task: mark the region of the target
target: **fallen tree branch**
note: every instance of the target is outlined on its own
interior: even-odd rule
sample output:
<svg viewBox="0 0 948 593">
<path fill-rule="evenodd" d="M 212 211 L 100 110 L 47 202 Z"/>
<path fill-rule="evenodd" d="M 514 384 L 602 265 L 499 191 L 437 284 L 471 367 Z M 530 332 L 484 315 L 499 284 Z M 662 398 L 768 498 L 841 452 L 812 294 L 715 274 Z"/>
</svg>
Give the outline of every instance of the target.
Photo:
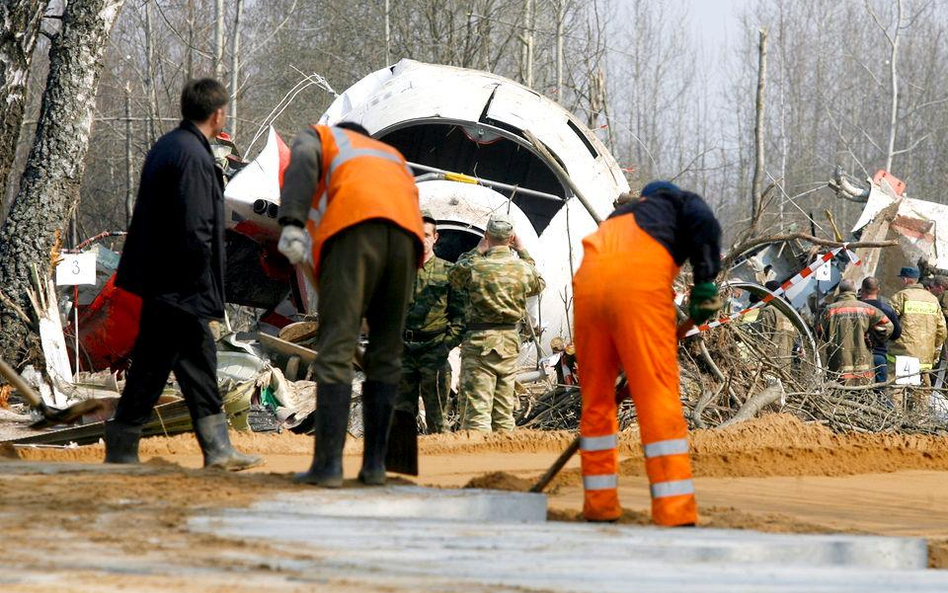
<svg viewBox="0 0 948 593">
<path fill-rule="evenodd" d="M 792 241 L 807 241 L 815 245 L 834 248 L 845 246 L 849 249 L 895 247 L 899 245 L 896 240 L 880 241 L 865 241 L 843 242 L 819 238 L 806 233 L 799 232 L 795 233 L 765 236 L 747 240 L 732 248 L 722 264 L 722 268 L 727 269 L 734 260 L 747 251 L 759 246 L 774 243 Z"/>
<path fill-rule="evenodd" d="M 779 401 L 783 394 L 783 387 L 778 383 L 766 388 L 759 393 L 749 398 L 745 403 L 732 418 L 719 425 L 717 428 L 724 428 L 754 418 L 765 407 L 777 401 Z"/>
</svg>

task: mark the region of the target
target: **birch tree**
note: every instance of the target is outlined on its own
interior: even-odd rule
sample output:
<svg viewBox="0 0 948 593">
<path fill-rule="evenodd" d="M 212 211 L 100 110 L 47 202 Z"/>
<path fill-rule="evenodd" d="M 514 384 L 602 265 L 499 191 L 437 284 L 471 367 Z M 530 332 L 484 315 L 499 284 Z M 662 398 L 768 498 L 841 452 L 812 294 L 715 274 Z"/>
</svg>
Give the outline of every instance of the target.
<svg viewBox="0 0 948 593">
<path fill-rule="evenodd" d="M 50 52 L 50 66 L 35 138 L 17 196 L 0 234 L 0 277 L 4 278 L 4 291 L 14 303 L 27 310 L 27 289 L 32 265 L 44 276 L 50 274 L 52 250 L 58 234 L 63 232 L 71 214 L 78 204 L 80 188 L 92 125 L 102 57 L 108 46 L 110 33 L 124 0 L 70 0 L 62 17 L 62 30 L 53 37 Z M 29 331 L 23 320 L 14 313 L 6 302 L 0 305 L 0 356 L 14 363 L 22 358 Z"/>
<path fill-rule="evenodd" d="M 0 214 L 4 208 L 8 178 L 15 159 L 17 142 L 23 118 L 32 57 L 40 31 L 43 15 L 49 0 L 0 0 Z"/>
</svg>

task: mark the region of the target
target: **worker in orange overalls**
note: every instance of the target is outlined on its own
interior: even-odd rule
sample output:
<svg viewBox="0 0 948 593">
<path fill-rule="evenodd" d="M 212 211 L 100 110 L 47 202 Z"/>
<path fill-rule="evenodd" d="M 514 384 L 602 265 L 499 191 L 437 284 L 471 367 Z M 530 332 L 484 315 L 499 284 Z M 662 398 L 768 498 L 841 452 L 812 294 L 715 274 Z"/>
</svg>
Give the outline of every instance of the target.
<svg viewBox="0 0 948 593">
<path fill-rule="evenodd" d="M 315 420 L 315 455 L 310 471 L 297 476 L 297 481 L 333 488 L 343 485 L 342 455 L 348 426 L 353 376 L 353 362 L 364 317 L 370 330 L 363 365 L 366 378 L 362 388 L 363 424 L 365 428 L 363 462 L 358 479 L 369 486 L 386 483 L 385 458 L 395 398 L 399 390 L 404 323 L 422 253 L 423 227 L 414 178 L 402 155 L 395 148 L 371 138 L 362 126 L 347 121 L 332 127 L 319 125 L 308 128 L 296 137 L 282 187 L 279 221 L 283 228 L 278 248 L 292 264 L 312 266 L 319 285 L 317 353 L 312 369 L 317 384 Z"/>
<path fill-rule="evenodd" d="M 624 369 L 637 412 L 651 491 L 653 521 L 664 526 L 695 525 L 697 514 L 687 441 L 687 426 L 679 397 L 679 371 L 677 361 L 676 313 L 672 284 L 686 258 L 691 261 L 695 284 L 690 294 L 689 314 L 696 323 L 706 322 L 721 306 L 714 280 L 720 269 L 720 226 L 707 204 L 696 194 L 681 190 L 669 182 L 657 181 L 644 186 L 640 199 L 619 206 L 597 231 L 584 239 L 584 259 L 574 278 L 574 335 L 582 395 L 581 440 L 580 448 L 585 496 L 583 514 L 588 521 L 613 521 L 621 515 L 617 486 L 618 455 L 616 381 L 620 369 Z"/>
</svg>

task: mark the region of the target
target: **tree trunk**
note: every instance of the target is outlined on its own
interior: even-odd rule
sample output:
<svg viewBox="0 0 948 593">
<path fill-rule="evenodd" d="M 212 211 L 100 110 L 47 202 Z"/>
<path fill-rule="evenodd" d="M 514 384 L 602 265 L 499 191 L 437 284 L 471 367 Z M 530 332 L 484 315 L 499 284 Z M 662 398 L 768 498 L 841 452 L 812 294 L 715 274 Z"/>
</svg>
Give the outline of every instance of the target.
<svg viewBox="0 0 948 593">
<path fill-rule="evenodd" d="M 125 142 L 126 194 L 125 200 L 126 218 L 125 224 L 126 230 L 130 225 L 134 204 L 134 191 L 132 152 L 132 136 L 131 101 L 131 85 L 126 82 L 125 89 Z"/>
<path fill-rule="evenodd" d="M 48 5 L 48 0 L 4 0 L 0 5 L 0 216 L 4 209 L 9 172 L 14 163 L 17 143 L 23 118 L 31 60 L 39 34 L 42 17 Z"/>
<path fill-rule="evenodd" d="M 232 138 L 236 139 L 238 131 L 237 112 L 237 107 L 239 84 L 239 76 L 240 28 L 243 11 L 244 0 L 236 0 L 236 9 L 232 42 L 231 85 L 230 112 L 230 133 Z"/>
<path fill-rule="evenodd" d="M 0 275 L 4 280 L 3 290 L 14 303 L 28 310 L 27 289 L 31 263 L 43 274 L 48 277 L 51 268 L 50 254 L 58 235 L 62 234 L 77 203 L 91 131 L 103 54 L 108 47 L 110 34 L 124 0 L 71 0 L 67 5 L 62 22 L 62 31 L 54 38 L 50 51 L 50 67 L 34 141 L 15 201 L 0 234 Z M 0 356 L 11 362 L 19 362 L 21 346 L 27 342 L 28 328 L 5 302 L 0 307 Z"/>
<path fill-rule="evenodd" d="M 898 120 L 899 98 L 898 73 L 897 63 L 903 17 L 903 7 L 902 0 L 897 1 L 897 20 L 895 30 L 890 43 L 891 50 L 889 63 L 890 69 L 890 117 L 885 170 L 891 172 L 893 159 L 895 152 L 895 144 Z"/>
<path fill-rule="evenodd" d="M 215 7 L 215 38 L 214 61 L 214 78 L 219 81 L 223 80 L 224 66 L 223 62 L 224 46 L 224 0 L 216 0 Z"/>
<path fill-rule="evenodd" d="M 756 219 L 760 201 L 763 182 L 765 157 L 764 152 L 764 119 L 765 97 L 766 67 L 766 49 L 767 33 L 762 28 L 759 32 L 759 59 L 758 80 L 756 98 L 755 143 L 756 148 L 755 155 L 755 166 L 752 183 L 751 220 Z"/>
</svg>

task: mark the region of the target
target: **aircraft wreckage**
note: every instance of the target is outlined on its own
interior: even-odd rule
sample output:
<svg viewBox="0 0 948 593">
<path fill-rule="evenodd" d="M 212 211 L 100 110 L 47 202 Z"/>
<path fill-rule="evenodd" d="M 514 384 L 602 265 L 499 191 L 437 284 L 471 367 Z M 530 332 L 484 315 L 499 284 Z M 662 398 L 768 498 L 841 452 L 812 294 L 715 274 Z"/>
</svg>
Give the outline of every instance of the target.
<svg viewBox="0 0 948 593">
<path fill-rule="evenodd" d="M 438 255 L 452 261 L 478 243 L 491 212 L 507 211 L 547 282 L 546 290 L 528 306 L 542 346 L 571 335 L 571 279 L 582 258 L 582 238 L 595 230 L 596 220 L 611 213 L 615 197 L 630 189 L 620 167 L 604 145 L 584 124 L 558 104 L 513 81 L 485 72 L 404 60 L 372 73 L 339 95 L 318 121 L 326 125 L 346 120 L 358 122 L 376 137 L 400 149 L 415 172 L 422 207 L 430 209 L 439 220 Z M 276 250 L 280 229 L 277 221 L 281 177 L 289 158 L 289 148 L 271 127 L 264 150 L 249 164 L 233 158 L 226 163 L 231 177 L 225 191 L 228 260 L 227 297 L 230 303 L 265 309 L 260 321 L 282 327 L 296 314 L 314 310 L 315 293 Z M 895 237 L 902 249 L 860 251 L 861 266 L 842 253 L 829 261 L 829 274 L 814 275 L 790 289 L 775 306 L 790 319 L 816 358 L 816 343 L 809 328 L 818 298 L 829 293 L 844 275 L 859 280 L 866 275 L 894 276 L 883 272 L 921 261 L 933 269 L 948 270 L 948 246 L 937 235 L 936 219 L 948 219 L 948 207 L 904 197 L 904 183 L 880 171 L 865 190 L 840 174 L 829 184 L 842 197 L 867 203 L 864 213 L 853 229 L 853 236 L 867 241 Z M 128 356 L 134 338 L 135 300 L 108 283 L 80 318 L 84 356 L 94 370 L 114 365 Z M 768 280 L 789 278 L 813 260 L 816 249 L 805 241 L 780 241 L 729 254 L 727 274 L 735 296 L 731 311 L 746 305 L 749 294 L 769 295 L 763 284 Z M 587 209 L 576 194 L 586 197 Z"/>
</svg>

